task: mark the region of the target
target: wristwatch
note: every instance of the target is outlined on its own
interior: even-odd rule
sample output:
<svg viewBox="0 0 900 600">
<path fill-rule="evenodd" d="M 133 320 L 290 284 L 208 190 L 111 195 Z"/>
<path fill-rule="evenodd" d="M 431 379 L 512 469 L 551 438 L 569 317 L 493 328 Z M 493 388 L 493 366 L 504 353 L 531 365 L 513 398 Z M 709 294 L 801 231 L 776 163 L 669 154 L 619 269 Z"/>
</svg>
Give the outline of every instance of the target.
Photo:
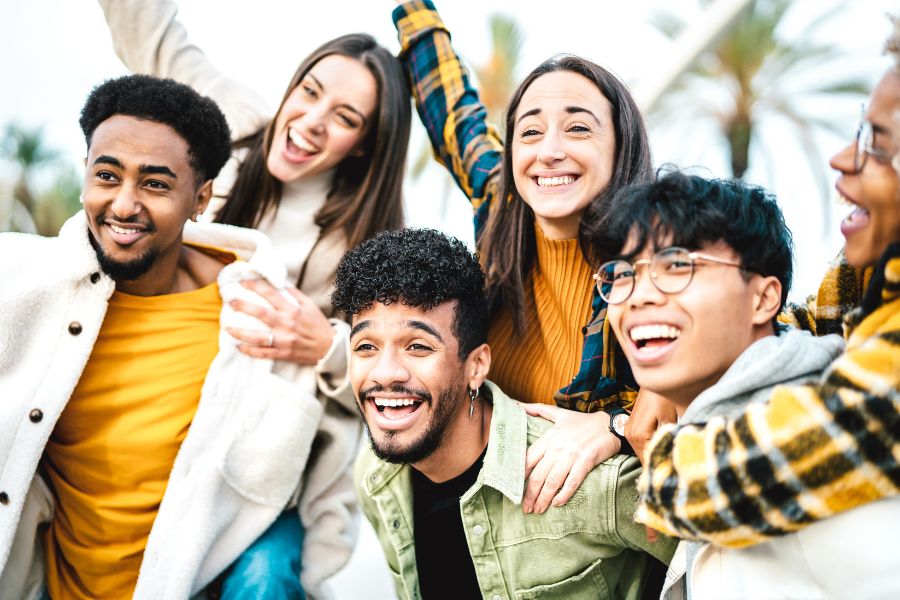
<svg viewBox="0 0 900 600">
<path fill-rule="evenodd" d="M 621 408 L 617 408 L 609 412 L 610 419 L 609 424 L 609 431 L 618 438 L 619 438 L 622 444 L 622 449 L 624 452 L 626 448 L 630 449 L 630 445 L 625 436 L 625 426 L 630 417 L 630 413 L 626 410 Z"/>
</svg>

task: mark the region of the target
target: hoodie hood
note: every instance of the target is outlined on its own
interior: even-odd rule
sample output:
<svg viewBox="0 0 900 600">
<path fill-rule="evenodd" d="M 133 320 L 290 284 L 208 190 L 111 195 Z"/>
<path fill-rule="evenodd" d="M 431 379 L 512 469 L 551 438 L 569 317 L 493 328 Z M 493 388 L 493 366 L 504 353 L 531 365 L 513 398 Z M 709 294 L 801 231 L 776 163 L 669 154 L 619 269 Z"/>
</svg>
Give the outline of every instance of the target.
<svg viewBox="0 0 900 600">
<path fill-rule="evenodd" d="M 768 399 L 770 388 L 780 384 L 801 384 L 816 380 L 828 366 L 844 350 L 844 341 L 840 336 L 830 335 L 819 337 L 812 336 L 809 332 L 792 329 L 778 335 L 768 336 L 754 343 L 743 352 L 716 384 L 702 392 L 689 406 L 678 423 L 694 423 L 705 422 L 712 416 L 738 414 L 748 402 L 762 402 Z"/>
</svg>

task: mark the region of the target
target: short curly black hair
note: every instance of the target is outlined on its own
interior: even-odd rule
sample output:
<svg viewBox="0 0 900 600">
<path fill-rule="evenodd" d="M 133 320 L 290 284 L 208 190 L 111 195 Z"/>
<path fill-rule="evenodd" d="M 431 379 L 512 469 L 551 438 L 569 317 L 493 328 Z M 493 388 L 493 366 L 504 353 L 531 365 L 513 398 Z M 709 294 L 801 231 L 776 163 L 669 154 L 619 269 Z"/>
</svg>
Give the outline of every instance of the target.
<svg viewBox="0 0 900 600">
<path fill-rule="evenodd" d="M 82 109 L 79 122 L 89 148 L 94 131 L 101 123 L 115 115 L 125 115 L 169 125 L 186 140 L 189 150 L 189 160 L 198 184 L 216 177 L 231 154 L 230 130 L 223 114 L 214 101 L 199 94 L 190 87 L 172 80 L 143 75 L 134 74 L 108 80 L 95 87 L 89 95 Z"/>
<path fill-rule="evenodd" d="M 336 309 L 350 315 L 369 309 L 376 301 L 386 305 L 397 302 L 427 311 L 448 301 L 457 301 L 452 328 L 459 345 L 459 356 L 462 360 L 477 346 L 487 341 L 488 309 L 485 291 L 485 278 L 477 259 L 461 241 L 431 229 L 408 228 L 398 231 L 384 231 L 367 240 L 346 254 L 337 267 L 335 287 L 331 300 Z"/>
</svg>

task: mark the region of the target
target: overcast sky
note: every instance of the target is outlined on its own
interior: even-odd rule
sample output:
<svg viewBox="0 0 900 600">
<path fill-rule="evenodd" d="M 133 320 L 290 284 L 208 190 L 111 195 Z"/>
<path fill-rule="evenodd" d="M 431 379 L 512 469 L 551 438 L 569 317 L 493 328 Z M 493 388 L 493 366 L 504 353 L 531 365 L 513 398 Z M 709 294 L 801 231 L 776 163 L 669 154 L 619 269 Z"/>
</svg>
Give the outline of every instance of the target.
<svg viewBox="0 0 900 600">
<path fill-rule="evenodd" d="M 76 116 L 90 87 L 106 78 L 126 73 L 114 54 L 104 19 L 98 5 L 87 0 L 3 0 L 0 10 L 0 82 L 0 125 L 14 120 L 26 125 L 44 124 L 50 146 L 60 149 L 72 164 L 78 164 L 84 151 Z M 369 31 L 392 51 L 398 48 L 390 14 L 395 4 L 392 0 L 356 0 L 344 2 L 183 0 L 179 16 L 194 40 L 222 70 L 255 88 L 275 106 L 299 61 L 318 44 L 350 31 Z M 698 11 L 695 0 L 635 0 L 628 2 L 605 0 L 557 0 L 552 2 L 481 0 L 439 0 L 437 4 L 454 37 L 454 44 L 468 61 L 479 64 L 489 53 L 488 16 L 500 11 L 516 17 L 526 34 L 520 75 L 558 51 L 578 54 L 609 67 L 632 85 L 653 71 L 671 43 L 649 26 L 649 18 L 661 5 L 694 19 Z M 775 149 L 766 166 L 759 160 L 747 177 L 772 188 L 779 197 L 797 242 L 799 264 L 793 297 L 813 292 L 827 260 L 841 244 L 836 221 L 848 210 L 836 207 L 829 234 L 823 232 L 817 188 L 798 151 L 777 122 L 763 131 Z M 837 64 L 835 68 L 867 74 L 873 82 L 888 63 L 880 54 L 880 44 L 889 31 L 884 11 L 900 9 L 890 0 L 856 0 L 852 2 L 797 0 L 785 22 L 784 35 L 797 36 L 824 6 L 846 5 L 844 13 L 818 30 L 817 39 L 845 47 L 852 58 Z M 412 224 L 437 226 L 463 238 L 471 239 L 469 209 L 461 195 L 453 195 L 447 215 L 437 211 L 444 181 L 437 170 L 407 187 L 408 213 Z M 706 166 L 710 175 L 727 176 L 725 155 L 702 130 L 674 138 L 659 123 L 650 122 L 655 162 Z M 847 141 L 853 135 L 859 108 L 831 104 L 818 107 L 846 123 Z M 829 157 L 845 142 L 829 135 L 819 139 L 822 156 Z M 410 154 L 415 156 L 423 138 L 414 135 Z"/>
</svg>

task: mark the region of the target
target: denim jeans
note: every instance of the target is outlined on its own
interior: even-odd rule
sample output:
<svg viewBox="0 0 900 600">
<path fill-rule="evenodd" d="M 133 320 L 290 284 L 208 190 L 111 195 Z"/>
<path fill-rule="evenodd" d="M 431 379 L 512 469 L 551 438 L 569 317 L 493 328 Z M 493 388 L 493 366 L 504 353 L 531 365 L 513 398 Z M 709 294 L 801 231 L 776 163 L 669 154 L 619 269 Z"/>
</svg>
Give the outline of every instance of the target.
<svg viewBox="0 0 900 600">
<path fill-rule="evenodd" d="M 304 600 L 305 595 L 299 581 L 301 565 L 301 553 L 304 533 L 297 511 L 293 509 L 285 512 L 228 568 L 222 581 L 221 600 Z"/>
</svg>

